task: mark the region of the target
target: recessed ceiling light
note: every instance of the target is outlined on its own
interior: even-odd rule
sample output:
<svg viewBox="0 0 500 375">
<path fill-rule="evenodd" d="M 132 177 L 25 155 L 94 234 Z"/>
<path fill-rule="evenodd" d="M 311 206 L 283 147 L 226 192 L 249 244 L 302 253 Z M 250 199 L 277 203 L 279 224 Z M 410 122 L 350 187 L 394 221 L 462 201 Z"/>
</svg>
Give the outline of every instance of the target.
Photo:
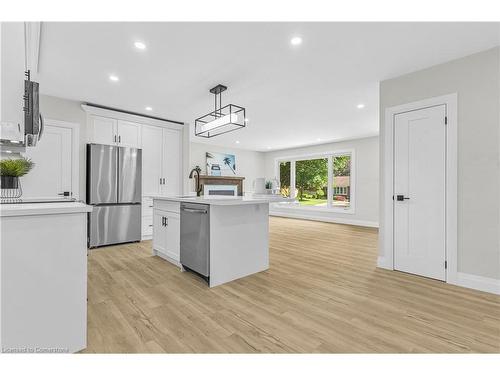
<svg viewBox="0 0 500 375">
<path fill-rule="evenodd" d="M 315 140 L 320 141 L 321 141 L 321 138 L 318 138 Z"/>
<path fill-rule="evenodd" d="M 302 42 L 302 38 L 298 36 L 294 36 L 296 37 L 291 38 L 290 43 L 295 46 L 300 45 Z"/>
<path fill-rule="evenodd" d="M 119 81 L 119 77 L 115 75 L 110 75 L 109 78 L 110 80 L 115 82 Z"/>
<path fill-rule="evenodd" d="M 138 49 L 142 50 L 146 49 L 146 45 L 143 42 L 137 41 L 134 44 L 134 46 Z"/>
<path fill-rule="evenodd" d="M 152 107 L 148 106 L 144 108 L 146 109 L 144 110 L 151 111 L 152 111 Z"/>
<path fill-rule="evenodd" d="M 271 149 L 273 147 L 268 146 L 267 149 Z"/>
<path fill-rule="evenodd" d="M 246 118 L 245 117 L 244 122 L 249 122 L 249 120 L 250 119 Z"/>
<path fill-rule="evenodd" d="M 238 140 L 236 140 L 235 143 L 238 144 L 241 142 Z"/>
<path fill-rule="evenodd" d="M 358 109 L 362 109 L 366 106 L 365 105 L 361 103 L 362 104 L 358 104 L 357 107 Z"/>
</svg>

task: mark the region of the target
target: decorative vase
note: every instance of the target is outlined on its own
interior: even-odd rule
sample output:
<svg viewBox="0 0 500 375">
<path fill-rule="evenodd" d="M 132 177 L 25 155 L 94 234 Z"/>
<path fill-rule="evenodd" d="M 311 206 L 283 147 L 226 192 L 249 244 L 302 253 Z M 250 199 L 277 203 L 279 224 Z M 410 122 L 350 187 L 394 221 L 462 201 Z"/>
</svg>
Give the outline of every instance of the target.
<svg viewBox="0 0 500 375">
<path fill-rule="evenodd" d="M 0 187 L 1 193 L 0 197 L 5 199 L 5 198 L 9 199 L 14 198 L 20 198 L 22 195 L 22 189 L 19 177 L 13 176 L 0 176 Z"/>
</svg>

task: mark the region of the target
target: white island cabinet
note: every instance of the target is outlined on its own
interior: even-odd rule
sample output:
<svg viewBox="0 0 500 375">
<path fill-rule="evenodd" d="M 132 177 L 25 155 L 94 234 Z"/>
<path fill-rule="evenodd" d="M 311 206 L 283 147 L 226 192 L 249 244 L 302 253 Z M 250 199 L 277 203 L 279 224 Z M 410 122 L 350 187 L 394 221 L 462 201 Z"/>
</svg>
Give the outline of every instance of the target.
<svg viewBox="0 0 500 375">
<path fill-rule="evenodd" d="M 70 353 L 80 351 L 86 347 L 87 276 L 87 213 L 93 209 L 82 203 L 75 202 L 53 203 L 0 204 L 1 243 L 0 252 L 0 346 L 3 353 Z"/>
<path fill-rule="evenodd" d="M 200 231 L 208 231 L 208 236 L 203 236 L 191 243 L 190 252 L 193 246 L 197 248 L 202 252 L 208 247 L 208 277 L 207 277 L 210 288 L 259 272 L 267 270 L 269 266 L 269 203 L 289 201 L 289 198 L 275 197 L 249 198 L 241 197 L 206 198 L 200 197 L 177 197 L 153 196 L 154 224 L 153 229 L 153 253 L 185 269 L 182 252 L 183 241 L 180 233 L 192 233 Z M 191 209 L 181 208 L 184 203 L 189 204 L 194 204 L 204 207 L 204 214 L 208 216 L 208 226 L 202 228 L 194 221 L 184 220 L 183 211 L 195 212 Z M 204 254 L 199 253 L 200 256 L 206 259 Z"/>
<path fill-rule="evenodd" d="M 180 266 L 180 205 L 178 202 L 156 201 L 153 210 L 153 253 L 179 266 Z"/>
</svg>

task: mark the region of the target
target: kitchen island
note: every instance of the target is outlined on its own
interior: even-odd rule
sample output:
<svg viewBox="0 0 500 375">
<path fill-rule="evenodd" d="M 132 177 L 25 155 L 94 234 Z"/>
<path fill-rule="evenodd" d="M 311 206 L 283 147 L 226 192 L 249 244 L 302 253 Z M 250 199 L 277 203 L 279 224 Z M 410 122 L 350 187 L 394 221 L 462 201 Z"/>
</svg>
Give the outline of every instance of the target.
<svg viewBox="0 0 500 375">
<path fill-rule="evenodd" d="M 177 265 L 183 270 L 195 271 L 208 282 L 208 286 L 212 287 L 265 270 L 269 268 L 269 203 L 289 201 L 291 199 L 274 196 L 244 197 L 211 197 L 207 198 L 190 196 L 178 197 L 153 196 L 153 254 L 161 257 Z"/>
</svg>

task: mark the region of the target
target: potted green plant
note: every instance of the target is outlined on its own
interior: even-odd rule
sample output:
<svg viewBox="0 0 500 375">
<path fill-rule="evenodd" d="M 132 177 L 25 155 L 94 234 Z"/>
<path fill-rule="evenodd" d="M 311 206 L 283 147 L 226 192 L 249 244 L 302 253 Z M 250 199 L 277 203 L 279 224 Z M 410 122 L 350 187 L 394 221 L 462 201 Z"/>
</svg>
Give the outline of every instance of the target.
<svg viewBox="0 0 500 375">
<path fill-rule="evenodd" d="M 12 159 L 6 159 L 0 160 L 0 174 L 1 182 L 0 180 L 1 189 L 19 189 L 20 187 L 19 177 L 26 175 L 34 166 L 34 163 L 30 159 L 24 158 Z"/>
</svg>

